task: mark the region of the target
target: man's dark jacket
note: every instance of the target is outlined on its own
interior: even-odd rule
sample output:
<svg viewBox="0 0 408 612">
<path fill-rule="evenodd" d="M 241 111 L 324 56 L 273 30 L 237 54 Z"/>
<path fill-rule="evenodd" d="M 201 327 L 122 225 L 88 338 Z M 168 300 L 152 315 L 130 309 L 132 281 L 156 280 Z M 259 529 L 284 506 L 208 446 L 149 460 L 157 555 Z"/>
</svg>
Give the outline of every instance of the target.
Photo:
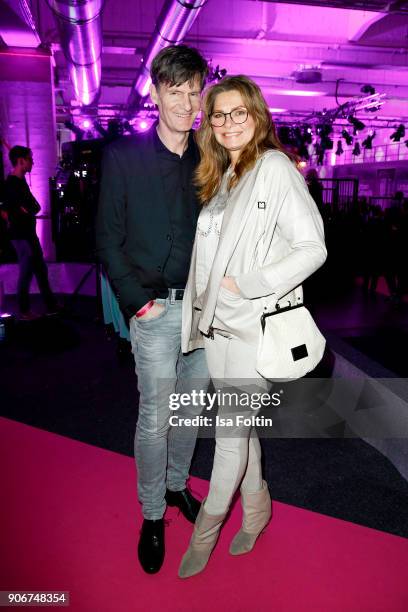
<svg viewBox="0 0 408 612">
<path fill-rule="evenodd" d="M 97 256 L 103 264 L 118 296 L 122 311 L 130 318 L 145 304 L 163 293 L 163 279 L 162 274 L 172 246 L 173 236 L 169 213 L 170 202 L 166 201 L 153 138 L 154 127 L 147 133 L 122 138 L 105 148 L 103 159 L 101 185 L 96 228 L 96 242 Z M 190 183 L 188 196 L 190 205 L 195 214 L 194 223 L 198 220 L 199 208 L 194 187 Z M 194 154 L 198 160 L 198 150 L 194 145 Z"/>
</svg>

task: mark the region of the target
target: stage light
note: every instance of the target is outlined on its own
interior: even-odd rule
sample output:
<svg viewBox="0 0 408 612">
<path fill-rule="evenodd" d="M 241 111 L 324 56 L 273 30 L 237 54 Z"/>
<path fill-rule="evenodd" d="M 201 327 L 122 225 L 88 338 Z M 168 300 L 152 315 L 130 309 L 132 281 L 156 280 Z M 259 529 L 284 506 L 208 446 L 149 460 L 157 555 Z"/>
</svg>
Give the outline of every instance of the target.
<svg viewBox="0 0 408 612">
<path fill-rule="evenodd" d="M 358 141 L 356 141 L 353 149 L 352 154 L 354 156 L 359 156 L 361 154 L 361 150 L 360 145 Z"/>
<path fill-rule="evenodd" d="M 353 142 L 353 138 L 346 129 L 343 129 L 342 132 L 342 136 L 345 140 L 347 145 L 349 145 L 350 146 Z"/>
<path fill-rule="evenodd" d="M 107 130 L 96 120 L 93 122 L 93 126 L 96 131 L 103 137 L 106 137 L 108 134 Z"/>
<path fill-rule="evenodd" d="M 313 91 L 307 90 L 275 88 L 271 87 L 272 88 L 268 88 L 268 92 L 272 95 L 277 95 L 307 97 L 311 97 L 324 96 L 327 94 L 322 91 Z"/>
<path fill-rule="evenodd" d="M 395 125 L 395 130 L 396 130 L 389 138 L 395 142 L 399 142 L 405 135 L 405 128 L 403 124 L 400 124 L 397 128 Z"/>
<path fill-rule="evenodd" d="M 302 137 L 304 142 L 307 144 L 312 144 L 312 130 L 310 126 L 304 126 L 303 129 Z"/>
<path fill-rule="evenodd" d="M 375 88 L 368 84 L 367 84 L 363 86 L 362 86 L 360 90 L 361 92 L 366 94 L 373 95 L 375 94 Z"/>
<path fill-rule="evenodd" d="M 227 72 L 226 68 L 222 70 L 218 64 L 214 69 L 210 61 L 209 63 L 209 68 L 208 75 L 206 81 L 208 83 L 217 82 L 219 81 L 226 76 Z"/>
<path fill-rule="evenodd" d="M 87 119 L 85 119 L 82 123 L 82 127 L 87 130 L 91 127 L 91 122 Z"/>
<path fill-rule="evenodd" d="M 129 123 L 129 121 L 124 121 L 123 124 L 124 129 L 132 135 L 137 133 L 137 132 L 132 124 Z"/>
<path fill-rule="evenodd" d="M 333 130 L 332 125 L 327 123 L 317 125 L 316 131 L 320 136 L 320 144 L 323 150 L 323 151 L 328 150 L 333 150 L 333 140 L 329 137 Z"/>
<path fill-rule="evenodd" d="M 86 133 L 71 121 L 68 120 L 64 122 L 65 127 L 72 131 L 75 135 L 76 139 L 76 141 L 81 141 Z"/>
<path fill-rule="evenodd" d="M 366 149 L 371 150 L 372 148 L 372 142 L 376 135 L 376 132 L 374 131 L 366 137 L 364 141 L 362 142 L 362 146 Z"/>
<path fill-rule="evenodd" d="M 361 121 L 351 115 L 348 118 L 349 123 L 354 126 L 353 127 L 353 134 L 356 135 L 358 131 L 360 131 L 364 129 L 365 128 L 365 124 Z"/>
<path fill-rule="evenodd" d="M 342 147 L 342 143 L 341 140 L 338 140 L 337 147 L 335 154 L 337 156 L 338 156 L 344 153 L 344 151 Z"/>
<path fill-rule="evenodd" d="M 140 129 L 142 130 L 146 130 L 148 126 L 147 122 L 145 121 L 141 121 L 139 124 Z"/>
</svg>

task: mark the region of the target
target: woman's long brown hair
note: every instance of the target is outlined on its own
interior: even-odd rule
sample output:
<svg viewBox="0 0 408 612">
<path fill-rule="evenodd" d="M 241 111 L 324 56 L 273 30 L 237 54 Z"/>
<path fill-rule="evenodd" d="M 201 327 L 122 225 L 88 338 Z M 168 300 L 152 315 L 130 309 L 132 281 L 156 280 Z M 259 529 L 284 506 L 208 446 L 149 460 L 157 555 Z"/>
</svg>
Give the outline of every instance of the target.
<svg viewBox="0 0 408 612">
<path fill-rule="evenodd" d="M 234 187 L 245 173 L 253 167 L 256 161 L 266 150 L 275 149 L 282 151 L 291 159 L 295 161 L 295 156 L 286 150 L 279 139 L 266 102 L 258 86 L 246 76 L 240 75 L 225 78 L 208 89 L 204 98 L 202 122 L 197 132 L 197 142 L 201 155 L 201 159 L 195 174 L 195 183 L 198 188 L 198 197 L 203 205 L 207 204 L 220 188 L 222 178 L 230 163 L 230 157 L 228 151 L 217 142 L 210 124 L 209 117 L 213 111 L 215 100 L 218 94 L 229 91 L 238 91 L 241 95 L 245 107 L 255 122 L 255 132 L 253 138 L 242 151 L 229 182 L 228 189 Z"/>
</svg>

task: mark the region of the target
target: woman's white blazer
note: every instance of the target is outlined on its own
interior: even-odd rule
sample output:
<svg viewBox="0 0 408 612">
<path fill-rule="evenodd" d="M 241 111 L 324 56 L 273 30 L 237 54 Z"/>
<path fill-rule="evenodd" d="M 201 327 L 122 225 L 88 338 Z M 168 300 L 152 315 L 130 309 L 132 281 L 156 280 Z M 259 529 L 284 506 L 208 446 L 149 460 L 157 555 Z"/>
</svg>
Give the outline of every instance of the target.
<svg viewBox="0 0 408 612">
<path fill-rule="evenodd" d="M 231 190 L 224 214 L 217 252 L 212 267 L 206 291 L 197 297 L 195 275 L 197 251 L 197 236 L 193 248 L 189 275 L 183 302 L 182 345 L 183 353 L 203 346 L 202 334 L 208 334 L 213 324 L 221 319 L 227 330 L 245 339 L 245 328 L 249 325 L 259 326 L 259 317 L 264 309 L 274 310 L 278 301 L 282 304 L 295 299 L 294 289 L 298 287 L 296 295 L 301 295 L 301 283 L 323 264 L 327 256 L 322 218 L 314 201 L 308 191 L 304 178 L 285 154 L 276 150 L 270 150 L 260 157 L 253 168 L 243 176 L 236 187 Z M 219 286 L 224 275 L 233 277 L 240 290 L 240 295 L 235 295 Z"/>
</svg>

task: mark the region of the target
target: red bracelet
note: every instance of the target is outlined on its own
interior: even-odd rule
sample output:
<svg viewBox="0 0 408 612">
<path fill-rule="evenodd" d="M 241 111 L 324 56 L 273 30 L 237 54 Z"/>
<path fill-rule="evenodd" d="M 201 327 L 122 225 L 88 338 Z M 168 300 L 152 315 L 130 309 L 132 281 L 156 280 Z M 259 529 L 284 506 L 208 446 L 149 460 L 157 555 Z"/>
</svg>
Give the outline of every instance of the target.
<svg viewBox="0 0 408 612">
<path fill-rule="evenodd" d="M 154 304 L 154 302 L 155 301 L 151 300 L 140 309 L 137 312 L 135 316 L 137 317 L 135 318 L 140 318 L 152 308 Z"/>
</svg>

